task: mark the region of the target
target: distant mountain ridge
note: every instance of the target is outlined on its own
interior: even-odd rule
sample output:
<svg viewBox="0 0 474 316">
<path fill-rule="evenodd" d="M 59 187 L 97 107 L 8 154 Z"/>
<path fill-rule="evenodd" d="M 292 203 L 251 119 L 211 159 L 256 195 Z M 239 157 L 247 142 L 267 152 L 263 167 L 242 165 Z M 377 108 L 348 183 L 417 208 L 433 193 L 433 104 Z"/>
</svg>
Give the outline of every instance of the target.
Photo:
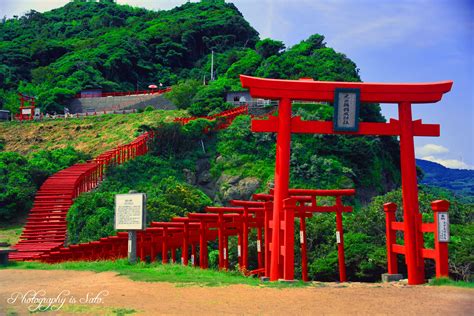
<svg viewBox="0 0 474 316">
<path fill-rule="evenodd" d="M 437 163 L 420 159 L 416 159 L 417 166 L 423 170 L 424 176 L 421 183 L 444 188 L 449 189 L 457 193 L 468 196 L 474 196 L 474 170 L 456 169 L 447 168 Z"/>
</svg>

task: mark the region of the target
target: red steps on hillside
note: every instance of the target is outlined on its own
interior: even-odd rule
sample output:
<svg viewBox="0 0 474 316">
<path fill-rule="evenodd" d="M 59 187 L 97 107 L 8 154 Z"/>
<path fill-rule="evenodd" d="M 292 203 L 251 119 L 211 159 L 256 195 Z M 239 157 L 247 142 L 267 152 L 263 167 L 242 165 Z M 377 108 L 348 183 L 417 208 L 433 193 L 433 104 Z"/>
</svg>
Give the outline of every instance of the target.
<svg viewBox="0 0 474 316">
<path fill-rule="evenodd" d="M 48 251 L 56 251 L 65 245 L 67 231 L 67 223 L 66 218 L 68 210 L 72 206 L 74 198 L 83 192 L 89 191 L 95 188 L 102 179 L 105 166 L 112 164 L 120 164 L 139 155 L 145 154 L 148 150 L 147 142 L 154 134 L 149 132 L 140 136 L 131 143 L 117 148 L 102 154 L 90 162 L 77 164 L 58 172 L 47 179 L 40 188 L 35 197 L 34 202 L 19 242 L 13 248 L 19 251 L 8 254 L 11 260 L 33 260 Z"/>
<path fill-rule="evenodd" d="M 67 225 L 66 218 L 68 210 L 73 203 L 73 199 L 83 192 L 89 191 L 96 187 L 103 178 L 105 168 L 111 164 L 119 164 L 148 152 L 148 141 L 155 136 L 152 131 L 141 135 L 130 143 L 105 152 L 88 163 L 78 164 L 61 171 L 48 178 L 37 193 L 34 203 L 23 232 L 18 243 L 13 247 L 19 251 L 10 254 L 10 260 L 40 260 L 48 262 L 56 262 L 68 260 L 90 260 L 122 258 L 127 256 L 128 238 L 128 233 L 120 232 L 115 236 L 106 237 L 94 242 L 71 245 L 67 248 L 64 247 L 67 231 Z M 161 243 L 155 227 L 151 227 L 142 232 L 138 232 L 137 241 L 143 260 L 145 251 L 150 254 L 152 258 L 158 253 Z M 217 130 L 227 128 L 237 116 L 248 113 L 247 105 L 204 118 L 212 120 L 220 119 L 219 123 L 216 127 Z M 196 118 L 178 118 L 174 121 L 184 124 Z M 217 239 L 217 235 L 211 232 L 207 240 Z"/>
</svg>

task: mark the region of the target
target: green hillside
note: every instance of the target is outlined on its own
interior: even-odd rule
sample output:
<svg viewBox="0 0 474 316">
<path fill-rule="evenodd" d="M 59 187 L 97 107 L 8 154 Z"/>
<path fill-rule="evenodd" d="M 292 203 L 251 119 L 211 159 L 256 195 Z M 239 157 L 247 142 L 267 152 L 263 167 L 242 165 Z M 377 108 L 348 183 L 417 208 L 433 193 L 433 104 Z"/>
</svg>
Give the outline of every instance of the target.
<svg viewBox="0 0 474 316">
<path fill-rule="evenodd" d="M 229 107 L 224 101 L 225 91 L 241 89 L 238 74 L 247 74 L 265 77 L 296 79 L 302 77 L 311 77 L 317 80 L 360 81 L 356 64 L 343 54 L 336 52 L 325 44 L 324 36 L 316 34 L 288 49 L 282 42 L 266 39 L 260 40 L 256 31 L 252 28 L 233 4 L 218 0 L 186 4 L 168 11 L 155 12 L 116 4 L 110 1 L 96 2 L 74 1 L 62 7 L 45 13 L 31 12 L 20 18 L 6 20 L 0 26 L 0 58 L 2 62 L 0 88 L 0 98 L 3 107 L 16 110 L 18 106 L 15 93 L 19 91 L 37 96 L 39 106 L 44 110 L 60 110 L 71 96 L 82 88 L 100 87 L 106 90 L 134 89 L 137 80 L 146 84 L 159 81 L 165 84 L 175 84 L 168 96 L 177 106 L 193 115 L 204 115 L 221 111 Z M 295 147 L 291 163 L 299 170 L 301 185 L 311 186 L 319 182 L 324 187 L 358 187 L 362 201 L 366 202 L 373 196 L 396 187 L 399 182 L 398 145 L 394 138 L 384 137 L 298 136 L 294 137 L 302 142 Z M 125 142 L 131 139 L 122 132 L 129 128 L 132 136 L 140 122 L 129 118 L 115 119 L 98 119 L 87 128 L 68 127 L 75 122 L 29 124 L 24 127 L 7 124 L 2 133 L 6 149 L 25 153 L 36 147 L 15 145 L 37 133 L 43 124 L 54 130 L 55 137 L 41 137 L 36 146 L 58 148 L 68 140 L 76 148 L 96 154 L 101 148 L 97 144 Z M 295 106 L 294 112 L 307 119 L 332 120 L 332 109 L 330 105 L 313 106 Z M 361 120 L 383 121 L 379 105 L 365 103 L 360 112 Z M 248 173 L 247 162 L 241 159 L 233 165 L 226 164 L 219 172 Z M 210 52 L 214 50 L 214 62 L 217 79 L 202 86 L 202 78 L 210 73 Z M 258 142 L 267 136 L 248 133 L 242 141 Z M 269 150 L 273 146 L 270 139 L 262 145 Z M 273 161 L 263 155 L 270 171 Z M 318 176 L 327 178 L 323 181 L 310 179 Z M 132 125 L 118 121 L 135 121 Z M 62 126 L 66 127 L 59 131 L 53 126 Z M 324 177 L 324 171 L 331 171 Z"/>
<path fill-rule="evenodd" d="M 224 204 L 230 199 L 247 198 L 254 192 L 267 191 L 273 184 L 275 149 L 275 135 L 267 133 L 251 133 L 249 115 L 240 116 L 226 130 L 202 134 L 205 123 L 201 120 L 182 127 L 170 122 L 174 116 L 214 114 L 233 106 L 224 102 L 226 91 L 241 89 L 238 74 L 275 78 L 297 79 L 305 76 L 328 81 L 360 81 L 357 65 L 346 56 L 327 46 L 322 35 L 315 34 L 288 49 L 281 41 L 261 39 L 234 5 L 220 0 L 204 0 L 198 3 L 188 3 L 168 11 L 150 11 L 104 1 L 96 2 L 76 1 L 46 13 L 31 12 L 22 17 L 3 21 L 0 26 L 0 107 L 18 111 L 17 91 L 36 96 L 42 111 L 61 111 L 75 93 L 85 88 L 99 87 L 107 91 L 132 90 L 160 82 L 173 87 L 167 96 L 181 111 L 156 111 L 126 115 L 109 115 L 81 120 L 17 123 L 0 123 L 0 205 L 2 222 L 15 221 L 28 210 L 35 192 L 45 177 L 60 169 L 132 139 L 143 129 L 154 128 L 159 135 L 151 153 L 108 171 L 106 179 L 99 188 L 78 198 L 68 215 L 70 242 L 87 241 L 112 234 L 113 195 L 131 189 L 146 192 L 149 198 L 148 220 L 166 220 L 173 216 L 201 210 L 206 204 Z M 354 214 L 345 216 L 348 275 L 351 280 L 375 280 L 385 268 L 384 221 L 383 202 L 400 201 L 399 145 L 395 137 L 358 137 L 342 135 L 293 135 L 292 140 L 291 169 L 291 186 L 302 188 L 356 188 L 357 196 L 344 202 L 355 206 Z M 334 279 L 337 265 L 334 214 L 318 214 L 308 221 L 310 274 L 322 280 Z M 452 200 L 453 247 L 453 264 L 467 273 L 456 277 L 470 278 L 472 257 L 469 249 L 473 231 L 470 208 L 446 192 L 421 188 L 423 216 L 430 219 L 429 202 L 443 197 Z M 293 113 L 307 120 L 332 120 L 333 108 L 331 104 L 294 104 Z M 361 121 L 384 121 L 378 104 L 363 104 L 360 113 Z M 208 82 L 212 50 L 214 54 L 216 80 Z M 236 254 L 229 254 L 234 263 Z"/>
<path fill-rule="evenodd" d="M 417 166 L 423 170 L 423 176 L 421 183 L 429 185 L 448 189 L 458 194 L 466 196 L 468 198 L 472 201 L 474 201 L 474 170 L 453 169 L 445 167 L 437 163 L 420 159 L 416 159 Z"/>
</svg>

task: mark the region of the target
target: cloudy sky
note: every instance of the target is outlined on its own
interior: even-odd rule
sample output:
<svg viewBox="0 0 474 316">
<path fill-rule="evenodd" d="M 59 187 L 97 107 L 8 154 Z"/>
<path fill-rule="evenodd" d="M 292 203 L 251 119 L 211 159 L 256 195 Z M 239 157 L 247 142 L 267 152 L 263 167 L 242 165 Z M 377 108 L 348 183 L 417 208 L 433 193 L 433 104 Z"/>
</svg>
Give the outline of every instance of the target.
<svg viewBox="0 0 474 316">
<path fill-rule="evenodd" d="M 426 82 L 446 80 L 454 80 L 453 89 L 438 104 L 414 105 L 414 119 L 421 118 L 426 123 L 439 123 L 441 127 L 441 138 L 420 137 L 415 140 L 417 157 L 437 162 L 452 168 L 474 168 L 474 91 L 474 44 L 474 1 L 468 0 L 261 0 L 234 0 L 235 4 L 254 28 L 260 33 L 261 38 L 268 37 L 282 41 L 289 47 L 315 33 L 324 34 L 328 45 L 345 54 L 357 64 L 363 81 L 368 82 Z M 20 15 L 31 9 L 42 12 L 64 5 L 69 0 L 0 0 L 0 16 Z M 188 1 L 148 0 L 118 0 L 118 2 L 155 10 L 172 8 Z M 383 104 L 383 113 L 388 118 L 397 118 L 396 104 Z"/>
</svg>

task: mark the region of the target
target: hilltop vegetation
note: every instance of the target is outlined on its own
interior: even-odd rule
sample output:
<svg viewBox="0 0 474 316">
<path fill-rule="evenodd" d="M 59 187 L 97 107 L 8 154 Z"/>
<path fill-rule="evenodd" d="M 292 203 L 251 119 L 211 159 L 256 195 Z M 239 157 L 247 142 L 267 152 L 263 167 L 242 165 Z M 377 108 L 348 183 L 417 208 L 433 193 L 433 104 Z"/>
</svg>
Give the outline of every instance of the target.
<svg viewBox="0 0 474 316">
<path fill-rule="evenodd" d="M 356 65 L 343 54 L 338 53 L 325 45 L 323 36 L 317 34 L 286 50 L 282 42 L 269 39 L 259 40 L 258 33 L 252 28 L 233 4 L 218 0 L 205 0 L 198 3 L 188 3 L 168 11 L 151 11 L 105 1 L 96 2 L 74 1 L 60 8 L 44 13 L 32 11 L 19 18 L 4 20 L 0 25 L 0 106 L 18 112 L 16 91 L 37 96 L 37 104 L 45 111 L 61 111 L 75 93 L 86 88 L 101 88 L 107 91 L 122 91 L 146 88 L 150 83 L 172 85 L 184 80 L 209 80 L 211 50 L 215 53 L 215 76 L 219 79 L 207 87 L 198 89 L 189 95 L 187 107 L 191 106 L 191 113 L 199 115 L 224 109 L 226 105 L 223 101 L 224 91 L 240 88 L 238 74 L 250 74 L 267 77 L 296 79 L 302 77 L 310 77 L 319 80 L 360 81 Z M 362 118 L 381 120 L 377 106 L 365 106 L 362 110 Z"/>
<path fill-rule="evenodd" d="M 192 77 L 201 79 L 209 70 L 201 70 L 200 66 L 205 63 L 210 50 L 221 52 L 235 48 L 254 47 L 259 35 L 245 20 L 233 4 L 227 4 L 222 1 L 204 1 L 200 3 L 189 3 L 169 11 L 150 11 L 106 1 L 97 2 L 75 1 L 60 8 L 44 13 L 31 11 L 22 17 L 4 21 L 0 25 L 0 89 L 0 99 L 8 109 L 16 110 L 12 103 L 16 89 L 38 97 L 38 103 L 43 109 L 60 111 L 66 102 L 80 89 L 101 87 L 106 91 L 123 91 L 146 88 L 150 83 L 170 85 L 176 83 L 178 79 Z"/>
</svg>

